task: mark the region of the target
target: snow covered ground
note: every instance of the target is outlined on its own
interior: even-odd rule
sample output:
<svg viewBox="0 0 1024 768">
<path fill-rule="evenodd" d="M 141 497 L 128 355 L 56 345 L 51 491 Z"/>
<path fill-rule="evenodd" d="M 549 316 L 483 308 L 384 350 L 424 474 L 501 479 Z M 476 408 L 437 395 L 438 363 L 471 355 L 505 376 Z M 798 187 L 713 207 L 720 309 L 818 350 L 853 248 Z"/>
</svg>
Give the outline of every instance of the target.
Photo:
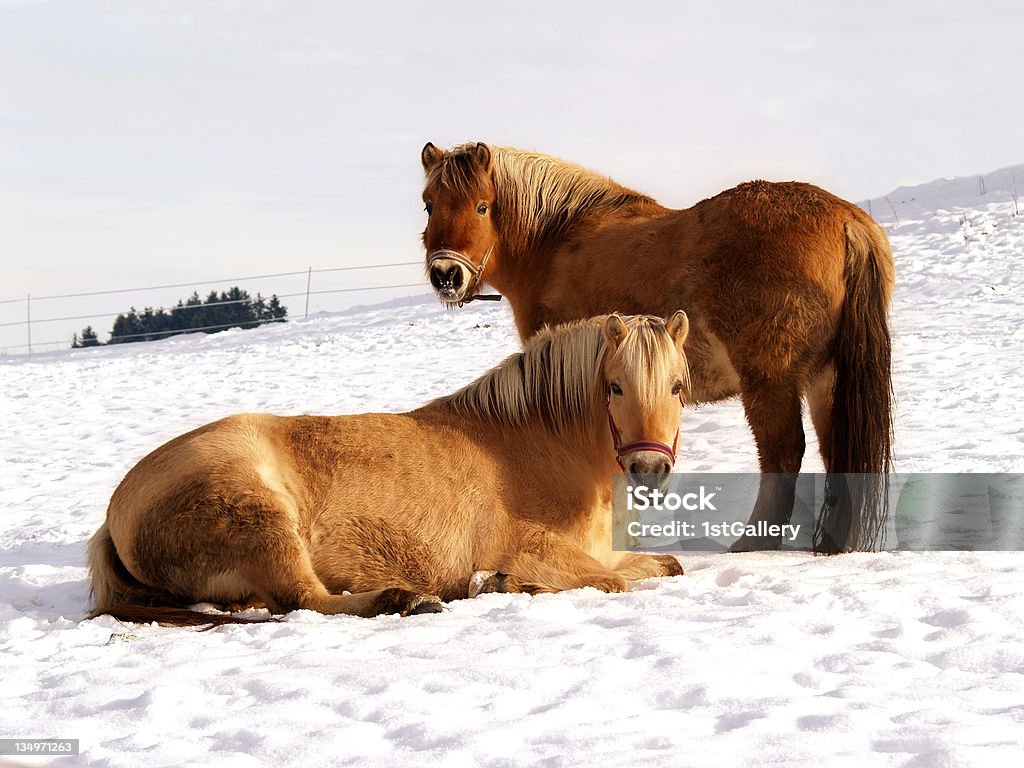
<svg viewBox="0 0 1024 768">
<path fill-rule="evenodd" d="M 285 414 L 405 410 L 462 385 L 518 347 L 507 305 L 479 304 L 448 313 L 425 297 L 272 327 L 117 347 L 0 359 L 0 681 L 0 737 L 78 737 L 83 754 L 64 763 L 114 766 L 258 765 L 750 765 L 947 766 L 1007 764 L 1024 751 L 1024 553 L 887 553 L 818 558 L 802 553 L 684 556 L 685 576 L 641 583 L 631 593 L 611 596 L 588 590 L 539 597 L 493 595 L 452 604 L 445 614 L 368 620 L 294 612 L 281 624 L 227 627 L 205 632 L 125 625 L 108 617 L 82 622 L 89 605 L 84 549 L 119 478 L 143 455 L 174 435 L 234 411 L 263 410 Z M 1024 471 L 1024 282 L 1019 265 L 1024 243 L 1024 216 L 1013 216 L 1012 190 L 1024 167 L 988 176 L 984 196 L 977 178 L 902 189 L 869 204 L 891 235 L 899 272 L 894 309 L 898 468 L 905 471 Z M 680 470 L 756 470 L 756 456 L 737 402 L 686 411 Z M 822 468 L 808 424 L 808 471 Z"/>
</svg>

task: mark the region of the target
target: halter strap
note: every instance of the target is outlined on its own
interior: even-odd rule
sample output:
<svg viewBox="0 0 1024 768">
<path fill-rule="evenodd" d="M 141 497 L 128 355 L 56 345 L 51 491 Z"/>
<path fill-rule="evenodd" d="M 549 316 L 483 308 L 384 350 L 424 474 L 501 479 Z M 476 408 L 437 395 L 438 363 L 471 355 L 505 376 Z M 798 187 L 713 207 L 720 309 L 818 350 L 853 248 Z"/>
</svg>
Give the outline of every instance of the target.
<svg viewBox="0 0 1024 768">
<path fill-rule="evenodd" d="M 642 439 L 623 444 L 621 440 L 621 435 L 615 423 L 610 409 L 611 393 L 609 388 L 607 397 L 606 406 L 609 427 L 616 453 L 616 462 L 625 473 L 626 469 L 622 457 L 632 452 L 643 450 L 660 452 L 667 457 L 671 465 L 675 465 L 680 431 L 678 427 L 671 447 L 659 441 Z M 681 393 L 679 402 L 684 403 Z"/>
<path fill-rule="evenodd" d="M 438 260 L 443 259 L 455 261 L 470 272 L 472 276 L 470 284 L 466 292 L 468 296 L 457 303 L 460 307 L 474 300 L 499 301 L 503 298 L 500 294 L 478 294 L 474 291 L 482 281 L 483 274 L 493 250 L 493 244 L 487 251 L 479 265 L 475 263 L 462 253 L 449 249 L 440 249 L 431 253 L 427 265 L 432 268 Z"/>
</svg>

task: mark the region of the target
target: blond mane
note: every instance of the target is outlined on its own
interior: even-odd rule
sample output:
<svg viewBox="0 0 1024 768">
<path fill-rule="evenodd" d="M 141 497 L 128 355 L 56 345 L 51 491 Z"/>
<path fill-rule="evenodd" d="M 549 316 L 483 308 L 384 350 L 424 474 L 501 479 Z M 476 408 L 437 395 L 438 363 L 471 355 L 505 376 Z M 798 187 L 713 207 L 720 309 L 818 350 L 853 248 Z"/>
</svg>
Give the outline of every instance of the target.
<svg viewBox="0 0 1024 768">
<path fill-rule="evenodd" d="M 453 394 L 433 401 L 447 406 L 464 415 L 477 416 L 508 426 L 522 426 L 538 419 L 556 433 L 563 434 L 585 422 L 596 407 L 605 401 L 601 372 L 608 348 L 601 329 L 605 315 L 541 330 L 528 341 L 523 351 L 512 355 L 480 378 Z M 623 317 L 630 332 L 614 354 L 624 360 L 626 375 L 636 384 L 641 401 L 648 405 L 653 395 L 650 382 L 669 377 L 673 343 L 661 318 L 654 316 Z M 687 373 L 685 387 L 690 388 Z"/>
<path fill-rule="evenodd" d="M 497 207 L 501 214 L 501 227 L 509 243 L 517 243 L 526 248 L 550 237 L 557 237 L 571 223 L 581 215 L 596 208 L 615 208 L 634 203 L 655 203 L 652 198 L 625 187 L 607 177 L 575 164 L 548 155 L 506 147 L 490 146 Z M 478 177 L 480 167 L 473 164 L 471 152 L 476 146 L 475 141 L 453 148 L 427 176 L 427 186 L 439 184 L 471 197 L 483 186 L 483 180 Z"/>
</svg>

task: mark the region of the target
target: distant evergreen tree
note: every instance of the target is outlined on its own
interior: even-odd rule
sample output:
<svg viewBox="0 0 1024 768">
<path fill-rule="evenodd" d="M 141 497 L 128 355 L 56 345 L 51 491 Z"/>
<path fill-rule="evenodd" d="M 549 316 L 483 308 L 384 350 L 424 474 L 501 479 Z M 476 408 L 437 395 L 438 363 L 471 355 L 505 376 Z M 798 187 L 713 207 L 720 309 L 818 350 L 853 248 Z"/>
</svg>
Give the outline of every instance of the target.
<svg viewBox="0 0 1024 768">
<path fill-rule="evenodd" d="M 176 305 L 171 311 L 171 318 L 172 328 L 181 329 L 200 327 L 206 324 L 203 313 L 203 302 L 196 291 L 183 303 L 180 299 Z"/>
<path fill-rule="evenodd" d="M 218 326 L 225 325 L 225 313 L 223 307 L 219 305 L 220 297 L 216 291 L 211 291 L 204 302 L 205 306 L 201 315 L 203 319 L 202 324 L 198 325 L 191 325 L 190 328 L 203 328 L 221 330 Z"/>
<path fill-rule="evenodd" d="M 141 319 L 136 309 L 132 306 L 127 314 L 119 314 L 115 319 L 110 335 L 109 344 L 124 343 L 144 340 L 144 331 Z"/>
<path fill-rule="evenodd" d="M 268 321 L 277 322 L 285 322 L 287 317 L 287 310 L 280 302 L 276 295 L 273 294 L 267 306 L 267 314 L 265 317 Z"/>
<path fill-rule="evenodd" d="M 109 343 L 124 343 L 153 340 L 191 331 L 201 331 L 212 333 L 234 327 L 251 328 L 267 322 L 284 322 L 287 317 L 287 310 L 274 294 L 268 302 L 259 293 L 254 300 L 249 293 L 236 286 L 221 292 L 211 291 L 203 301 L 196 291 L 185 301 L 180 300 L 170 310 L 145 308 L 141 313 L 132 306 L 127 314 L 118 314 L 111 331 Z"/>
<path fill-rule="evenodd" d="M 74 334 L 72 348 L 80 348 L 98 346 L 101 344 L 95 331 L 88 324 L 82 331 L 81 336 Z"/>
</svg>

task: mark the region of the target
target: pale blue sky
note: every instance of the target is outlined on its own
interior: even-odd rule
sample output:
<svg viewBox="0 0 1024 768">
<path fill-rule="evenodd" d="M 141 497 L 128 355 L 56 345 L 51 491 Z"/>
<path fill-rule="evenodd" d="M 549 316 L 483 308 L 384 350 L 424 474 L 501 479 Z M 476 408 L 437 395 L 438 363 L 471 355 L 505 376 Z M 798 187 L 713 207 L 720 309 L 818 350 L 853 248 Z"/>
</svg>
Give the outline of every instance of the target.
<svg viewBox="0 0 1024 768">
<path fill-rule="evenodd" d="M 705 3 L 463 2 L 400 3 L 188 0 L 121 2 L 0 0 L 0 299 L 301 269 L 421 259 L 420 148 L 427 139 L 443 145 L 475 139 L 536 149 L 575 160 L 681 208 L 751 177 L 810 180 L 853 200 L 943 176 L 973 174 L 1024 161 L 1024 101 L 1019 96 L 1024 6 L 1014 2 Z M 364 277 L 365 283 L 416 282 L 421 272 L 410 267 Z M 102 312 L 165 299 L 108 297 L 90 306 Z M 36 339 L 64 338 L 84 321 L 38 328 Z M 94 310 L 77 304 L 38 308 L 39 316 Z M 19 343 L 23 330 L 0 329 L 0 346 Z M 313 307 L 338 308 L 350 299 L 333 295 Z M 252 284 L 268 293 L 293 285 Z M 16 318 L 0 304 L 0 322 Z"/>
</svg>

